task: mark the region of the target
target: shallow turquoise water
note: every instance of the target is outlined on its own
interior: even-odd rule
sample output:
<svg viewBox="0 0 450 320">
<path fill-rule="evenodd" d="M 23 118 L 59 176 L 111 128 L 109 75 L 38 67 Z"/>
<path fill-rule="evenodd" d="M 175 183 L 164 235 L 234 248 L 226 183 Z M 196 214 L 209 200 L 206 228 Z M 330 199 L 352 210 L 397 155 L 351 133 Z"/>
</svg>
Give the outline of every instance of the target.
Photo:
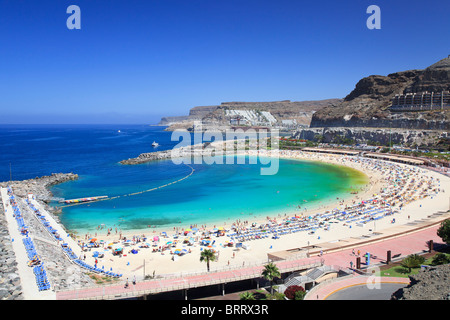
<svg viewBox="0 0 450 320">
<path fill-rule="evenodd" d="M 193 165 L 195 172 L 190 178 L 165 188 L 135 196 L 64 208 L 60 220 L 70 229 L 81 233 L 95 230 L 98 225 L 104 224 L 109 227 L 119 226 L 123 229 L 144 229 L 149 225 L 158 227 L 185 226 L 192 224 L 221 224 L 227 221 L 250 220 L 276 214 L 292 213 L 299 205 L 311 207 L 334 201 L 338 197 L 349 196 L 349 186 L 359 187 L 366 182 L 364 175 L 348 168 L 314 162 L 281 160 L 278 173 L 272 176 L 260 176 L 260 168 L 268 165 L 235 164 L 231 165 Z M 67 199 L 106 195 L 111 197 L 149 189 L 180 179 L 190 173 L 191 169 L 184 165 L 176 165 L 169 160 L 137 165 L 120 165 L 119 161 L 137 156 L 144 152 L 172 149 L 179 141 L 172 141 L 170 132 L 164 131 L 164 127 L 151 127 L 144 125 L 0 125 L 0 144 L 3 148 L 0 154 L 0 181 L 8 181 L 11 173 L 13 180 L 27 179 L 58 172 L 73 172 L 79 174 L 80 179 L 52 187 L 55 196 Z M 155 140 L 161 145 L 156 149 L 150 146 Z"/>
<path fill-rule="evenodd" d="M 238 219 L 247 220 L 264 217 L 268 215 L 290 213 L 333 201 L 338 197 L 349 196 L 350 187 L 358 188 L 366 182 L 364 175 L 348 168 L 315 162 L 291 160 L 280 160 L 278 173 L 274 175 L 260 176 L 260 168 L 269 165 L 249 164 L 247 159 L 246 164 L 191 165 L 195 168 L 194 174 L 187 179 L 165 188 L 143 194 L 65 208 L 60 220 L 69 228 L 81 232 L 91 231 L 103 223 L 109 227 L 119 227 L 124 230 L 143 229 L 149 226 L 164 227 L 181 226 L 185 227 L 191 224 L 220 224 Z M 64 194 L 66 198 L 74 198 L 89 195 L 118 195 L 145 190 L 171 182 L 189 174 L 191 169 L 184 165 L 176 165 L 169 160 L 150 163 L 137 166 L 143 175 L 101 178 L 90 176 L 58 186 L 58 191 Z M 157 177 L 162 177 L 164 171 L 170 173 L 171 179 L 160 178 L 147 180 L 149 172 L 158 172 Z"/>
</svg>

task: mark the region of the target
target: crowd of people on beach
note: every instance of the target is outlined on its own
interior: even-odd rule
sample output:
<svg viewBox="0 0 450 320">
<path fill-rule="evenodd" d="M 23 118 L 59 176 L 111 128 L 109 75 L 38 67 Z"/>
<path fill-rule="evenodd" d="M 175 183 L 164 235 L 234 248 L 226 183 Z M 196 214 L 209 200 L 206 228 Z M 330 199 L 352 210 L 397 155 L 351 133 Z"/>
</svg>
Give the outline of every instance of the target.
<svg viewBox="0 0 450 320">
<path fill-rule="evenodd" d="M 285 235 L 300 232 L 305 232 L 310 235 L 316 234 L 319 229 L 326 231 L 335 223 L 348 227 L 359 226 L 391 216 L 390 223 L 395 223 L 395 214 L 401 213 L 403 207 L 413 201 L 427 197 L 431 197 L 443 191 L 439 186 L 440 180 L 427 175 L 427 171 L 419 167 L 409 166 L 362 157 L 308 153 L 299 151 L 281 151 L 280 156 L 284 157 L 324 161 L 347 166 L 364 168 L 364 172 L 377 182 L 382 182 L 381 188 L 372 194 L 370 198 L 364 199 L 357 195 L 350 199 L 340 199 L 334 208 L 314 213 L 307 214 L 299 209 L 294 215 L 280 214 L 275 217 L 267 217 L 265 222 L 253 222 L 237 220 L 227 228 L 208 228 L 204 225 L 191 225 L 187 228 L 173 227 L 173 234 L 169 235 L 165 232 L 161 232 L 158 236 L 146 237 L 145 235 L 133 236 L 129 239 L 121 236 L 116 244 L 130 248 L 124 254 L 137 253 L 142 249 L 152 248 L 151 252 L 155 253 L 175 255 L 183 255 L 191 252 L 188 246 L 198 246 L 217 251 L 217 246 L 230 247 L 236 247 L 245 242 L 262 239 L 278 239 Z M 226 241 L 216 245 L 215 238 L 226 236 Z M 100 244 L 105 249 L 111 248 L 114 243 L 109 245 L 104 242 Z M 97 242 L 91 243 L 87 241 L 86 247 L 98 246 Z M 84 239 L 88 240 L 91 235 L 86 235 Z M 108 227 L 108 234 L 113 229 Z"/>
<path fill-rule="evenodd" d="M 420 167 L 408 166 L 396 163 L 361 157 L 310 153 L 298 151 L 288 151 L 282 150 L 279 155 L 283 157 L 323 161 L 356 168 L 364 168 L 364 172 L 371 177 L 371 183 L 380 182 L 381 189 L 377 190 L 366 200 L 357 194 L 349 199 L 337 199 L 335 207 L 324 210 L 308 212 L 301 210 L 299 205 L 295 214 L 284 214 L 280 213 L 274 217 L 267 216 L 265 221 L 253 222 L 238 219 L 227 227 L 208 227 L 204 225 L 191 225 L 186 228 L 174 227 L 170 235 L 165 231 L 149 236 L 144 234 L 128 236 L 123 236 L 120 226 L 112 226 L 99 225 L 94 234 L 85 234 L 83 239 L 78 238 L 78 244 L 84 252 L 97 253 L 96 260 L 109 255 L 122 257 L 132 254 L 137 254 L 141 251 L 173 256 L 182 256 L 192 252 L 191 247 L 200 247 L 218 252 L 220 247 L 231 247 L 236 248 L 247 242 L 263 239 L 276 240 L 283 236 L 300 232 L 314 235 L 320 230 L 328 231 L 335 223 L 350 228 L 359 226 L 391 216 L 391 223 L 395 222 L 395 214 L 401 213 L 403 207 L 413 201 L 427 197 L 431 197 L 443 191 L 440 187 L 440 180 L 428 175 L 426 171 Z M 116 240 L 97 240 L 97 234 L 106 232 L 107 237 L 114 235 Z M 81 256 L 80 260 L 87 260 Z"/>
</svg>

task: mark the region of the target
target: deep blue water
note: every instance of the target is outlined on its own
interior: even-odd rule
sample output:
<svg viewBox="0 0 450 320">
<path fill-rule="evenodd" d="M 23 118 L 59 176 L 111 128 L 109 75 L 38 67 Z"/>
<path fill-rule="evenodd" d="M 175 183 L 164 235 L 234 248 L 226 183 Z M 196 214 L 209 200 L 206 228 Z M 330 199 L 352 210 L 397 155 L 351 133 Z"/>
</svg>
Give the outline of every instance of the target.
<svg viewBox="0 0 450 320">
<path fill-rule="evenodd" d="M 367 182 L 359 173 L 349 169 L 330 165 L 303 161 L 281 160 L 278 174 L 271 176 L 260 176 L 261 165 L 240 164 L 224 165 L 211 165 L 201 164 L 193 165 L 195 172 L 190 178 L 162 189 L 133 196 L 121 197 L 117 199 L 64 208 L 60 220 L 70 229 L 82 232 L 95 230 L 98 225 L 119 226 L 123 229 L 143 229 L 150 225 L 159 227 L 232 220 L 237 218 L 249 220 L 253 217 L 276 212 L 282 213 L 295 210 L 300 205 L 323 203 L 348 193 L 350 184 L 355 187 Z M 53 196 L 69 199 L 81 197 L 106 195 L 112 197 L 141 191 L 160 186 L 184 177 L 192 171 L 188 166 L 175 164 L 169 160 L 136 165 L 120 165 L 119 161 L 137 156 L 144 152 L 171 149 L 180 142 L 171 140 L 171 132 L 165 132 L 163 127 L 154 127 L 142 125 L 65 125 L 39 126 L 24 125 L 20 126 L 0 126 L 0 180 L 9 181 L 10 162 L 13 180 L 27 179 L 58 172 L 73 172 L 79 174 L 80 179 L 52 187 Z M 155 149 L 150 145 L 156 140 L 161 146 Z"/>
<path fill-rule="evenodd" d="M 116 165 L 119 161 L 137 156 L 141 153 L 155 150 L 150 145 L 155 139 L 161 144 L 156 150 L 162 150 L 170 149 L 178 143 L 170 141 L 171 133 L 163 131 L 164 127 L 154 127 L 143 125 L 0 125 L 0 181 L 8 181 L 10 174 L 10 162 L 13 180 L 20 180 L 32 178 L 57 172 L 72 172 L 82 175 L 87 175 L 100 172 L 107 172 L 113 174 L 124 174 L 133 168 Z"/>
</svg>

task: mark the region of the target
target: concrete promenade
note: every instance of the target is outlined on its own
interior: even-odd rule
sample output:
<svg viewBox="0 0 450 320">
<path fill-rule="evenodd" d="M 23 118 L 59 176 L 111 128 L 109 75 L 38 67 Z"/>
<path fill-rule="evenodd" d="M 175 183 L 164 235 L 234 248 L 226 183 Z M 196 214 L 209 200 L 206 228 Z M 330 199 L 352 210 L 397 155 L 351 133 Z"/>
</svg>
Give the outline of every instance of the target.
<svg viewBox="0 0 450 320">
<path fill-rule="evenodd" d="M 397 256 L 401 258 L 414 253 L 423 253 L 428 251 L 427 241 L 432 240 L 436 244 L 442 243 L 442 240 L 436 235 L 439 224 L 404 236 L 380 242 L 354 247 L 355 252 L 360 251 L 362 256 L 367 252 L 377 257 L 371 260 L 371 267 L 378 266 L 385 262 L 387 250 L 391 250 L 393 256 Z M 351 286 L 362 284 L 366 284 L 369 277 L 355 273 L 351 276 L 345 277 L 316 286 L 305 298 L 309 300 L 323 300 L 338 290 Z M 356 266 L 356 256 L 352 254 L 353 249 L 348 249 L 339 252 L 328 254 L 323 256 L 325 265 L 337 265 L 348 268 L 351 260 Z M 406 287 L 409 283 L 409 278 L 387 277 L 382 277 L 377 280 L 386 283 L 404 283 Z M 365 261 L 362 257 L 361 262 Z"/>
<path fill-rule="evenodd" d="M 243 267 L 208 273 L 207 272 L 177 276 L 164 277 L 151 280 L 140 281 L 134 286 L 128 278 L 130 284 L 128 288 L 124 287 L 126 279 L 122 279 L 114 284 L 90 287 L 56 292 L 52 290 L 42 292 L 38 292 L 32 269 L 27 266 L 28 259 L 17 224 L 13 216 L 12 207 L 7 205 L 8 196 L 5 188 L 1 188 L 1 193 L 10 235 L 18 264 L 18 269 L 23 287 L 23 295 L 25 299 L 43 299 L 47 300 L 60 299 L 121 299 L 177 290 L 186 290 L 189 299 L 188 289 L 211 285 L 220 285 L 236 281 L 260 278 L 263 265 Z M 371 266 L 384 263 L 387 250 L 391 250 L 393 258 L 400 259 L 412 253 L 421 253 L 428 250 L 427 241 L 433 240 L 436 245 L 443 241 L 435 234 L 441 221 L 450 217 L 450 212 L 435 212 L 422 219 L 411 221 L 402 225 L 393 224 L 390 228 L 370 233 L 368 237 L 350 237 L 335 241 L 318 244 L 318 248 L 323 249 L 324 254 L 319 256 L 317 251 L 310 251 L 311 257 L 277 261 L 275 262 L 282 273 L 290 272 L 312 268 L 322 265 L 334 266 L 340 269 L 348 269 L 351 261 L 356 266 L 356 255 L 352 253 L 360 252 L 361 256 L 368 252 L 374 257 L 371 261 Z M 323 284 L 314 288 L 314 298 L 325 299 L 333 290 L 337 290 L 336 283 L 330 282 L 330 286 Z M 77 248 L 75 241 L 68 236 L 61 227 L 60 233 L 73 247 Z M 339 286 L 344 287 L 356 284 L 347 278 L 338 280 L 351 282 L 340 282 Z M 31 200 L 35 206 L 44 212 L 45 211 L 35 200 Z M 46 214 L 54 226 L 59 226 L 50 216 Z M 226 284 L 222 290 L 226 291 Z M 77 254 L 82 252 L 77 250 Z"/>
<path fill-rule="evenodd" d="M 243 268 L 236 270 L 166 279 L 158 279 L 139 282 L 135 285 L 130 284 L 129 288 L 124 288 L 124 283 L 94 288 L 86 288 L 72 291 L 56 292 L 56 299 L 117 299 L 129 297 L 134 297 L 146 294 L 191 288 L 259 277 L 263 268 L 263 266 Z M 393 256 L 404 257 L 413 253 L 421 253 L 427 251 L 426 241 L 432 240 L 437 244 L 443 242 L 436 234 L 439 224 L 435 224 L 430 227 L 426 227 L 422 230 L 387 240 L 380 241 L 359 246 L 355 243 L 355 247 L 331 253 L 325 254 L 321 257 L 317 256 L 290 261 L 280 261 L 275 263 L 282 272 L 298 269 L 303 266 L 322 264 L 336 266 L 346 270 L 351 260 L 356 265 L 356 256 L 352 254 L 353 248 L 357 253 L 358 249 L 362 254 L 368 252 L 377 257 L 371 260 L 372 265 L 380 264 L 386 260 L 386 250 L 391 250 Z M 366 283 L 367 277 L 355 275 L 320 285 L 308 295 L 308 299 L 323 299 L 338 289 L 352 285 Z M 395 278 L 383 277 L 384 282 L 403 282 L 406 286 L 410 281 L 406 278 Z"/>
<path fill-rule="evenodd" d="M 56 300 L 79 299 L 119 299 L 143 296 L 143 295 L 180 290 L 187 290 L 191 288 L 213 285 L 225 284 L 231 282 L 259 278 L 264 267 L 262 266 L 254 266 L 250 267 L 244 267 L 238 269 L 192 275 L 188 275 L 183 277 L 161 278 L 138 282 L 134 286 L 129 278 L 129 288 L 124 288 L 125 281 L 122 281 L 118 284 L 88 288 L 84 288 L 76 290 L 56 292 Z M 276 263 L 277 267 L 283 272 L 291 272 L 299 270 L 304 270 L 322 265 L 323 260 L 316 258 L 300 261 L 284 261 Z"/>
<path fill-rule="evenodd" d="M 359 275 L 355 275 L 348 277 L 344 277 L 335 281 L 321 285 L 317 286 L 314 290 L 311 290 L 305 298 L 305 300 L 325 300 L 332 295 L 340 290 L 355 286 L 362 285 L 367 285 L 372 288 L 372 290 L 376 290 L 377 283 L 379 284 L 384 283 L 382 284 L 389 283 L 402 284 L 406 287 L 409 283 L 409 278 L 393 277 L 380 277 L 376 278 L 367 276 Z"/>
</svg>

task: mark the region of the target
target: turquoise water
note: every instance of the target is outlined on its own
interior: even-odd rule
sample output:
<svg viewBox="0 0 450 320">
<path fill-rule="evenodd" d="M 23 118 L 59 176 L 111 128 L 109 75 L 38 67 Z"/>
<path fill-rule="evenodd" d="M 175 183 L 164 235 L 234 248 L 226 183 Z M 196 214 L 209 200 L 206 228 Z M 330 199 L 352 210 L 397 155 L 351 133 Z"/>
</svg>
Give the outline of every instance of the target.
<svg viewBox="0 0 450 320">
<path fill-rule="evenodd" d="M 146 229 L 148 225 L 160 227 L 185 226 L 192 224 L 221 224 L 228 221 L 264 219 L 268 215 L 290 213 L 306 206 L 310 208 L 335 201 L 337 197 L 349 196 L 350 186 L 358 187 L 366 183 L 365 175 L 348 168 L 306 161 L 280 160 L 279 170 L 276 175 L 260 176 L 260 168 L 270 165 L 229 164 L 225 165 L 193 165 L 195 173 L 187 179 L 162 189 L 134 196 L 64 208 L 60 217 L 67 228 L 80 233 L 95 230 L 98 225 L 104 224 L 109 227 L 119 226 L 124 230 Z M 171 132 L 164 131 L 164 127 L 153 127 L 142 125 L 0 125 L 0 144 L 2 148 L 0 155 L 0 180 L 8 181 L 11 172 L 13 180 L 27 179 L 58 172 L 73 172 L 79 174 L 80 179 L 52 187 L 53 196 L 67 199 L 105 195 L 112 197 L 141 191 L 160 186 L 184 177 L 192 171 L 186 165 L 176 165 L 169 160 L 137 165 L 120 165 L 119 161 L 137 156 L 144 152 L 172 149 L 179 141 L 171 141 Z M 161 145 L 156 150 L 150 146 L 155 140 Z"/>
<path fill-rule="evenodd" d="M 192 165 L 195 170 L 194 174 L 187 179 L 162 189 L 133 196 L 122 197 L 117 199 L 65 208 L 61 220 L 68 228 L 82 232 L 92 231 L 99 225 L 104 224 L 109 227 L 119 227 L 123 230 L 143 229 L 149 226 L 164 227 L 180 226 L 184 227 L 194 224 L 220 225 L 229 221 L 228 225 L 237 219 L 249 221 L 264 218 L 268 215 L 291 213 L 334 201 L 338 197 L 349 196 L 350 187 L 358 188 L 366 182 L 365 176 L 354 170 L 348 168 L 308 161 L 280 160 L 279 170 L 276 175 L 266 176 L 260 175 L 260 168 L 268 165 L 255 164 L 250 165 L 247 158 L 246 164 L 208 165 Z M 147 181 L 138 177 L 111 177 L 105 180 L 91 176 L 75 181 L 63 184 L 57 187 L 68 198 L 86 195 L 118 195 L 145 190 L 173 181 L 190 173 L 191 169 L 183 165 L 176 165 L 168 160 L 138 165 L 143 172 L 177 172 L 177 176 L 170 179 L 162 179 Z"/>
</svg>

